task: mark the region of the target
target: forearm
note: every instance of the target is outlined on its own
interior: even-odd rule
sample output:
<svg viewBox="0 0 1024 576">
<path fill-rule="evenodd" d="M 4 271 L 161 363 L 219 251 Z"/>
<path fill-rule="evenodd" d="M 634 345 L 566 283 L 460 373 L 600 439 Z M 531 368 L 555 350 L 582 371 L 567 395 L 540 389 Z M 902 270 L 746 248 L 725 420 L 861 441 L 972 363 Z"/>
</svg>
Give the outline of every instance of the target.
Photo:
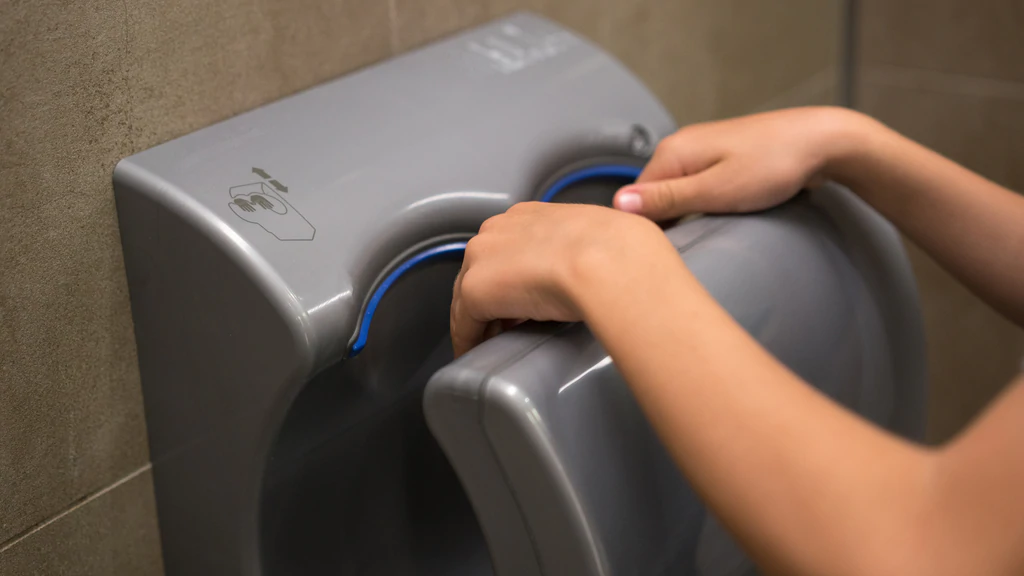
<svg viewBox="0 0 1024 576">
<path fill-rule="evenodd" d="M 766 352 L 715 303 L 673 253 L 675 266 L 666 266 L 667 255 L 657 264 L 634 261 L 632 274 L 601 275 L 599 266 L 586 266 L 586 273 L 601 277 L 579 281 L 579 299 L 586 322 L 609 351 L 662 440 L 698 492 L 762 565 L 789 574 L 912 574 L 922 567 L 901 565 L 911 559 L 920 562 L 917 522 L 930 502 L 928 491 L 934 454 L 894 438 L 849 413 L 799 380 Z M 621 294 L 632 295 L 625 303 Z"/>
<path fill-rule="evenodd" d="M 885 216 L 962 282 L 1000 311 L 1019 324 L 1024 325 L 1024 229 L 1024 198 L 903 137 L 867 117 L 850 113 L 833 139 L 831 155 L 824 169 L 826 175 L 848 186 Z"/>
</svg>

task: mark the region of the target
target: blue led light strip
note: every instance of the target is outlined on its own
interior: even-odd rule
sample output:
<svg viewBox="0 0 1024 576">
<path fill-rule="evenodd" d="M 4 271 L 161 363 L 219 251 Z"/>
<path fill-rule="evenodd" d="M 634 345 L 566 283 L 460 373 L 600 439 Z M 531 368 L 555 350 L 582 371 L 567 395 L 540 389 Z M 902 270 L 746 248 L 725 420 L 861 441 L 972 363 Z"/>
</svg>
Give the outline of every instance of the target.
<svg viewBox="0 0 1024 576">
<path fill-rule="evenodd" d="M 349 357 L 355 357 L 366 346 L 371 323 L 376 310 L 389 288 L 404 274 L 421 263 L 451 255 L 464 252 L 467 242 L 452 242 L 429 248 L 410 257 L 387 276 L 375 290 L 364 311 L 356 340 L 350 350 Z M 634 181 L 643 169 L 635 166 L 609 164 L 592 166 L 571 172 L 558 180 L 547 189 L 541 198 L 541 202 L 548 202 L 564 189 L 571 185 L 588 179 L 613 177 Z"/>
<path fill-rule="evenodd" d="M 444 244 L 432 247 L 416 254 L 405 261 L 390 274 L 385 279 L 377 288 L 365 309 L 357 338 L 351 349 L 350 356 L 355 356 L 365 347 L 371 322 L 379 304 L 390 287 L 404 274 L 411 269 L 424 262 L 448 255 L 464 252 L 467 243 L 463 241 Z"/>
<path fill-rule="evenodd" d="M 541 202 L 549 202 L 560 192 L 567 187 L 578 182 L 594 178 L 614 177 L 634 181 L 640 174 L 643 168 L 634 166 L 607 164 L 587 167 L 572 172 L 562 177 L 549 187 L 541 198 Z"/>
</svg>

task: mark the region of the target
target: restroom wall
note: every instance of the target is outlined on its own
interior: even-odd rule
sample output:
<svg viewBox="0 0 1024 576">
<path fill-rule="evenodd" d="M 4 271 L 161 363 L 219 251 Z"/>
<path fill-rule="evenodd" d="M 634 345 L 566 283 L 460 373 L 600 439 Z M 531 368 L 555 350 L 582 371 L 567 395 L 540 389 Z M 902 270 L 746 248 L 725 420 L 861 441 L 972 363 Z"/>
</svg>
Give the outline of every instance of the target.
<svg viewBox="0 0 1024 576">
<path fill-rule="evenodd" d="M 638 0 L 149 0 L 102 1 L 8 0 L 0 3 L 0 574 L 125 575 L 161 574 L 162 569 L 134 339 L 111 186 L 111 172 L 118 159 L 517 8 L 541 12 L 607 47 L 642 77 L 684 124 L 791 104 L 830 103 L 836 95 L 841 7 L 838 1 Z"/>
<path fill-rule="evenodd" d="M 898 130 L 991 179 L 1018 192 L 1024 191 L 1024 63 L 1024 2 L 1017 0 L 859 0 L 856 10 L 854 105 Z M 924 253 L 909 245 L 921 295 L 929 345 L 930 399 L 928 437 L 935 443 L 949 438 L 961 429 L 1020 370 L 1024 352 L 1024 331 L 1002 318 L 952 278 Z"/>
</svg>

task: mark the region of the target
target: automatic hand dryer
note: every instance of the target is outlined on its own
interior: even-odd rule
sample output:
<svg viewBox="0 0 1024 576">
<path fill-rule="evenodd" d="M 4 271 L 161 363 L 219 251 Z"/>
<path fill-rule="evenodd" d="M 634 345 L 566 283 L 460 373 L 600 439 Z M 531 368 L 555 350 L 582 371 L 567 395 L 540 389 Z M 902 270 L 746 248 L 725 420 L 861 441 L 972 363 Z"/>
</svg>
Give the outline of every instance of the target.
<svg viewBox="0 0 1024 576">
<path fill-rule="evenodd" d="M 448 306 L 463 244 L 483 220 L 522 200 L 608 202 L 616 187 L 633 179 L 657 142 L 676 128 L 662 106 L 626 69 L 593 45 L 539 17 L 519 13 L 125 158 L 115 169 L 114 184 L 134 318 L 166 572 L 169 576 L 317 574 L 654 574 L 667 569 L 722 575 L 745 562 L 686 486 L 649 430 L 614 368 L 584 327 L 528 327 L 502 335 L 453 364 L 448 338 Z M 790 205 L 761 215 L 698 219 L 668 231 L 691 268 L 726 308 L 789 367 L 852 408 L 906 435 L 918 434 L 923 403 L 923 348 L 912 280 L 897 237 L 888 225 L 847 192 L 836 187 L 811 192 Z"/>
</svg>

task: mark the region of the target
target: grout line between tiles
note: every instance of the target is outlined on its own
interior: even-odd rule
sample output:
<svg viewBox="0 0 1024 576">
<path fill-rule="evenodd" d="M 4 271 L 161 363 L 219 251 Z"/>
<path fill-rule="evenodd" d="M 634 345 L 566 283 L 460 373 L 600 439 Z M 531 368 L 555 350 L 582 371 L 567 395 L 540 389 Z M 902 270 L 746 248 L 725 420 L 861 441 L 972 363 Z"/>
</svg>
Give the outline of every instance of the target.
<svg viewBox="0 0 1024 576">
<path fill-rule="evenodd" d="M 978 97 L 1015 100 L 1024 100 L 1024 83 L 1012 81 L 893 66 L 868 66 L 861 69 L 861 81 L 893 87 L 946 93 Z"/>
<path fill-rule="evenodd" d="M 148 463 L 143 466 L 102 489 L 87 495 L 75 501 L 67 508 L 55 515 L 29 528 L 0 545 L 0 555 L 27 538 L 91 502 L 125 484 L 152 468 L 152 464 Z"/>
</svg>

